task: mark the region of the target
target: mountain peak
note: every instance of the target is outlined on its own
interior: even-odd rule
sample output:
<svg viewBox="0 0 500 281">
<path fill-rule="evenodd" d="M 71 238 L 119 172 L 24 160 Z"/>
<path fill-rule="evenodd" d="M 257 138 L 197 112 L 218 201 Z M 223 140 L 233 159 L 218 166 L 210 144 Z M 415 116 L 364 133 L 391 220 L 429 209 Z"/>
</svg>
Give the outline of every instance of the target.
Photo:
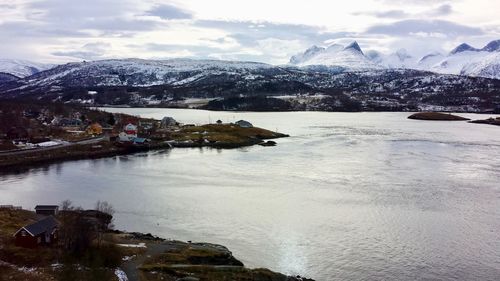
<svg viewBox="0 0 500 281">
<path fill-rule="evenodd" d="M 319 47 L 315 45 L 313 45 L 313 46 L 309 48 L 303 53 L 301 53 L 291 57 L 289 63 L 294 64 L 299 64 L 303 62 L 321 52 L 325 50 L 323 47 Z"/>
<path fill-rule="evenodd" d="M 494 40 L 487 44 L 482 50 L 483 51 L 491 52 L 500 51 L 500 40 Z"/>
<path fill-rule="evenodd" d="M 356 41 L 354 41 L 348 45 L 343 49 L 346 50 L 355 50 L 363 54 L 363 53 L 359 45 Z"/>
<path fill-rule="evenodd" d="M 479 50 L 475 48 L 466 43 L 462 43 L 450 52 L 451 55 L 467 51 L 477 51 Z"/>
</svg>

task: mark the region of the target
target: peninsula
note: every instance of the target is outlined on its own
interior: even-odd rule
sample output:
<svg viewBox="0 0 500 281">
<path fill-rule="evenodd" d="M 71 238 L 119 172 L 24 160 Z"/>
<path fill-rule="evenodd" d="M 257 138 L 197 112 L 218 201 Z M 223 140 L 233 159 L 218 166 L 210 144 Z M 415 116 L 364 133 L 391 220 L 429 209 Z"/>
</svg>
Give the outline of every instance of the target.
<svg viewBox="0 0 500 281">
<path fill-rule="evenodd" d="M 27 166 L 57 161 L 85 159 L 106 157 L 156 149 L 169 149 L 179 147 L 207 147 L 221 149 L 235 148 L 260 144 L 264 146 L 273 146 L 275 142 L 265 142 L 265 140 L 287 137 L 288 135 L 256 127 L 246 120 L 240 120 L 233 123 L 220 120 L 212 124 L 182 124 L 169 115 L 160 120 L 124 114 L 115 114 L 84 107 L 78 107 L 61 104 L 52 104 L 48 105 L 31 103 L 22 104 L 16 103 L 1 103 L 0 110 L 0 168 Z"/>
</svg>

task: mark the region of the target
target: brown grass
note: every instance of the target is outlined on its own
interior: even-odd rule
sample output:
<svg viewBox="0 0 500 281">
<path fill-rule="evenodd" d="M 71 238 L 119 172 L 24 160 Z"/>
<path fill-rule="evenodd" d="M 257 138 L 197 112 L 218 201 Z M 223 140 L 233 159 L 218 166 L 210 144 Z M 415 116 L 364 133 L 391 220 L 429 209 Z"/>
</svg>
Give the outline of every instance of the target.
<svg viewBox="0 0 500 281">
<path fill-rule="evenodd" d="M 178 141 L 183 141 L 190 140 L 194 142 L 198 141 L 201 139 L 206 139 L 212 142 L 237 143 L 241 143 L 248 142 L 251 138 L 264 139 L 286 136 L 284 135 L 264 129 L 255 127 L 253 128 L 244 128 L 231 124 L 207 124 L 207 125 L 188 127 L 181 128 L 181 131 L 173 133 L 172 138 Z"/>
</svg>

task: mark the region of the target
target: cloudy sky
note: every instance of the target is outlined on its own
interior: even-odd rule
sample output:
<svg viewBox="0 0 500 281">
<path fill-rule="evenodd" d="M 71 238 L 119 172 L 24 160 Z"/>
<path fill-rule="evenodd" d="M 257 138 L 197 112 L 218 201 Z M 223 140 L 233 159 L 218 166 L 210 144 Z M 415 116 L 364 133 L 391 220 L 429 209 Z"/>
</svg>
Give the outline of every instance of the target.
<svg viewBox="0 0 500 281">
<path fill-rule="evenodd" d="M 232 60 L 246 60 L 280 64 L 286 63 L 290 56 L 313 45 L 326 46 L 333 43 L 346 44 L 356 39 L 364 50 L 376 50 L 388 53 L 403 48 L 418 57 L 432 51 L 447 52 L 460 43 L 467 42 L 476 47 L 481 47 L 491 40 L 500 39 L 500 1 L 482 0 L 352 0 L 334 1 L 314 0 L 300 1 L 276 0 L 104 0 L 0 0 L 0 57 L 55 63 L 72 61 L 135 57 L 160 59 L 176 57 L 205 58 Z"/>
</svg>

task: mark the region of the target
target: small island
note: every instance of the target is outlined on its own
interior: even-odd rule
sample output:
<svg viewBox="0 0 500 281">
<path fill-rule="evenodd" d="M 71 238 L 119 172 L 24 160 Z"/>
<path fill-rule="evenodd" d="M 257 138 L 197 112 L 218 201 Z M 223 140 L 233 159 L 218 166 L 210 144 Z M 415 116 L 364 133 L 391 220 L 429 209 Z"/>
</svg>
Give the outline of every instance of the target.
<svg viewBox="0 0 500 281">
<path fill-rule="evenodd" d="M 422 120 L 437 121 L 465 121 L 470 120 L 470 119 L 455 115 L 449 113 L 431 112 L 418 112 L 420 113 L 416 113 L 409 116 L 408 119 Z"/>
<path fill-rule="evenodd" d="M 500 126 L 500 117 L 495 117 L 497 118 L 490 117 L 490 118 L 482 120 L 477 120 L 469 121 L 469 123 L 481 124 L 485 124 L 492 125 Z"/>
<path fill-rule="evenodd" d="M 60 205 L 36 205 L 35 212 L 10 205 L 0 205 L 0 276 L 2 280 L 98 280 L 131 281 L 168 280 L 201 281 L 222 280 L 273 281 L 314 281 L 300 276 L 289 276 L 263 268 L 253 269 L 245 267 L 243 263 L 234 257 L 230 250 L 224 246 L 215 244 L 187 242 L 163 239 L 150 234 L 124 232 L 111 229 L 114 210 L 108 202 L 97 201 L 95 209 L 87 210 L 74 206 L 67 200 Z"/>
<path fill-rule="evenodd" d="M 111 113 L 93 109 L 62 104 L 41 104 L 29 103 L 23 104 L 5 103 L 0 105 L 0 119 L 4 121 L 0 125 L 0 168 L 16 168 L 58 161 L 88 159 L 113 156 L 157 149 L 162 149 L 198 147 L 207 147 L 219 149 L 228 149 L 261 144 L 269 146 L 275 142 L 266 142 L 264 140 L 288 137 L 288 135 L 256 127 L 246 120 L 240 120 L 236 122 L 224 122 L 220 120 L 212 124 L 182 124 L 170 116 L 166 116 L 160 120 L 118 113 Z"/>
</svg>

